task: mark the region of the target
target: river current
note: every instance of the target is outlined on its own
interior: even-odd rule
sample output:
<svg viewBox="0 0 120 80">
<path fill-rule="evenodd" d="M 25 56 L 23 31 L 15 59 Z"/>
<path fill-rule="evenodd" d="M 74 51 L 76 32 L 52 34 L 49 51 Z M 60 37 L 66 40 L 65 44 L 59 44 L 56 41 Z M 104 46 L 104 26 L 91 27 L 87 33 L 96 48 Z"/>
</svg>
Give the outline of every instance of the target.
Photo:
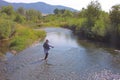
<svg viewBox="0 0 120 80">
<path fill-rule="evenodd" d="M 46 28 L 44 29 L 47 33 L 47 35 L 45 39 L 37 44 L 30 47 L 19 53 L 18 55 L 14 56 L 8 56 L 5 62 L 5 64 L 1 63 L 1 64 L 4 68 L 1 67 L 0 70 L 0 77 L 3 79 L 0 79 L 0 80 L 4 80 L 5 77 L 8 80 L 120 80 L 120 53 L 114 50 L 102 45 L 100 45 L 96 43 L 92 43 L 86 40 L 80 39 L 72 33 L 72 31 L 67 29 L 61 28 Z M 44 54 L 43 47 L 42 48 L 43 42 L 47 39 L 48 39 L 50 44 L 54 46 L 54 48 L 50 49 L 48 58 L 45 62 L 43 59 L 44 58 Z"/>
</svg>

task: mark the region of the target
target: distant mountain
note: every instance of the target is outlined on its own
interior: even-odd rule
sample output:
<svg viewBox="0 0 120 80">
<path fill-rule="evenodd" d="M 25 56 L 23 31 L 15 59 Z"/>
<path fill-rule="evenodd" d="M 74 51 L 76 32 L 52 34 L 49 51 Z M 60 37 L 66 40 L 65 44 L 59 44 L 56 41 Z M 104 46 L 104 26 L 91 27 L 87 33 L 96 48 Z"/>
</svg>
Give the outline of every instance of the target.
<svg viewBox="0 0 120 80">
<path fill-rule="evenodd" d="M 72 11 L 78 11 L 72 8 L 58 5 L 53 5 L 47 4 L 43 2 L 29 3 L 11 3 L 1 0 L 0 1 L 0 6 L 4 6 L 11 5 L 15 8 L 13 9 L 16 9 L 20 7 L 24 7 L 26 9 L 33 9 L 38 10 L 43 13 L 45 14 L 49 14 L 53 13 L 54 9 L 58 8 L 59 9 L 66 9 Z"/>
</svg>

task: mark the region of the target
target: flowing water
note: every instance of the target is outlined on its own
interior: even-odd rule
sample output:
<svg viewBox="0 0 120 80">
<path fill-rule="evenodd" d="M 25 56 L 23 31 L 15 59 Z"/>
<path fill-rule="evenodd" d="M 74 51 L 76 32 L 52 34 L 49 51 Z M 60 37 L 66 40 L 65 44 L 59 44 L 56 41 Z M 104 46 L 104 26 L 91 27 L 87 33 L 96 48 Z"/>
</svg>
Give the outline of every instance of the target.
<svg viewBox="0 0 120 80">
<path fill-rule="evenodd" d="M 119 51 L 111 49 L 97 43 L 92 43 L 85 40 L 81 40 L 77 38 L 78 37 L 74 35 L 71 30 L 66 29 L 62 28 L 46 28 L 44 29 L 47 33 L 47 35 L 45 39 L 48 39 L 50 44 L 54 46 L 54 48 L 50 49 L 48 58 L 45 62 L 45 60 L 43 60 L 44 56 L 43 47 L 42 48 L 43 43 L 45 40 L 40 42 L 40 43 L 33 45 L 30 47 L 21 52 L 17 55 L 15 56 L 9 53 L 6 54 L 6 59 L 3 64 L 1 61 L 0 66 L 1 64 L 0 71 L 0 80 L 120 80 L 120 55 Z"/>
</svg>

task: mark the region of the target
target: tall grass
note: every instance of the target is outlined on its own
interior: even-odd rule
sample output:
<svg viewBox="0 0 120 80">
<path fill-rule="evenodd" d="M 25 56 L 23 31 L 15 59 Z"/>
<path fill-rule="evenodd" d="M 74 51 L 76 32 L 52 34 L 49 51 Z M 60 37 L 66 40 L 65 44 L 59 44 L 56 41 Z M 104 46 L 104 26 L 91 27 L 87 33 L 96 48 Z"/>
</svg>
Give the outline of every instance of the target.
<svg viewBox="0 0 120 80">
<path fill-rule="evenodd" d="M 12 40 L 11 39 L 10 49 L 18 51 L 20 51 L 24 49 L 33 43 L 34 41 L 39 39 L 40 37 L 41 39 L 45 37 L 45 32 L 43 31 L 37 31 L 28 27 L 27 27 L 20 25 L 16 25 L 16 33 Z"/>
</svg>

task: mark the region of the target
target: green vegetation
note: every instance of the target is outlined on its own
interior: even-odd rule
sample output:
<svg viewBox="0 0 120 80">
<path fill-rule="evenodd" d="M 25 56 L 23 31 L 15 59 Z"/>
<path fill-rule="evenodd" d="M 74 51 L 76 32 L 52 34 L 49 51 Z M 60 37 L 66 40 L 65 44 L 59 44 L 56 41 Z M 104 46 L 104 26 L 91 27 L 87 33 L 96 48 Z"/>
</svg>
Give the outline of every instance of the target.
<svg viewBox="0 0 120 80">
<path fill-rule="evenodd" d="M 72 12 L 68 10 L 62 9 L 56 9 L 54 10 L 54 14 L 49 14 L 45 16 L 42 16 L 42 13 L 33 9 L 29 9 L 27 10 L 22 7 L 21 7 L 16 10 L 14 10 L 12 6 L 5 6 L 1 7 L 0 12 L 0 40 L 9 39 L 11 39 L 10 44 L 10 49 L 18 50 L 18 51 L 22 50 L 31 44 L 36 40 L 39 38 L 43 38 L 45 36 L 45 32 L 43 31 L 35 31 L 34 28 L 39 28 L 45 26 L 50 26 L 63 27 L 71 29 L 76 34 L 80 37 L 84 37 L 84 38 L 96 41 L 99 41 L 111 44 L 111 45 L 116 47 L 117 45 L 119 48 L 120 44 L 120 41 L 119 43 L 120 37 L 120 4 L 116 5 L 114 5 L 111 9 L 109 13 L 102 10 L 101 7 L 100 3 L 97 1 L 91 1 L 85 9 L 84 7 L 81 11 L 77 12 Z"/>
<path fill-rule="evenodd" d="M 40 38 L 46 37 L 45 36 L 45 32 L 43 31 L 36 31 L 30 28 L 21 26 L 22 25 L 16 25 L 17 29 L 16 30 L 16 34 L 12 40 L 11 39 L 10 49 L 17 50 L 18 51 L 22 50 L 27 47 L 34 42 L 34 41 L 39 39 Z"/>
<path fill-rule="evenodd" d="M 104 42 L 110 44 L 115 47 L 119 47 L 120 45 L 120 41 L 119 43 L 120 37 L 120 4 L 116 5 L 114 5 L 111 9 L 109 13 L 102 10 L 101 7 L 100 3 L 97 1 L 91 1 L 88 5 L 86 9 L 84 7 L 81 11 L 77 12 L 72 12 L 67 10 L 61 9 L 62 10 L 56 9 L 55 8 L 54 13 L 53 15 L 49 15 L 42 19 L 43 20 L 43 24 L 41 25 L 45 26 L 43 25 L 55 26 L 59 26 L 71 29 L 76 34 L 80 37 L 83 37 L 91 40 Z"/>
<path fill-rule="evenodd" d="M 8 20 L 1 19 L 0 22 L 0 39 L 9 39 L 12 34 L 13 32 L 14 34 L 14 24 L 13 26 L 14 23 Z"/>
<path fill-rule="evenodd" d="M 43 39 L 45 36 L 45 31 L 43 31 L 39 30 L 39 31 L 34 29 L 32 26 L 35 26 L 37 25 L 32 25 L 31 24 L 39 22 L 41 17 L 41 13 L 37 11 L 30 9 L 31 10 L 26 10 L 22 8 L 19 8 L 19 9 L 15 11 L 12 6 L 3 6 L 0 10 L 0 40 L 9 40 L 10 44 L 9 43 L 10 50 L 13 50 L 20 51 L 24 49 L 29 46 L 37 40 L 39 39 Z M 31 25 L 31 26 L 27 26 L 26 24 L 27 24 Z"/>
<path fill-rule="evenodd" d="M 111 10 L 109 15 L 111 28 L 111 34 L 112 32 L 111 37 L 111 41 L 114 45 L 114 46 L 118 45 L 116 46 L 120 46 L 120 41 L 119 43 L 120 37 L 120 4 L 118 5 L 113 6 Z"/>
</svg>

